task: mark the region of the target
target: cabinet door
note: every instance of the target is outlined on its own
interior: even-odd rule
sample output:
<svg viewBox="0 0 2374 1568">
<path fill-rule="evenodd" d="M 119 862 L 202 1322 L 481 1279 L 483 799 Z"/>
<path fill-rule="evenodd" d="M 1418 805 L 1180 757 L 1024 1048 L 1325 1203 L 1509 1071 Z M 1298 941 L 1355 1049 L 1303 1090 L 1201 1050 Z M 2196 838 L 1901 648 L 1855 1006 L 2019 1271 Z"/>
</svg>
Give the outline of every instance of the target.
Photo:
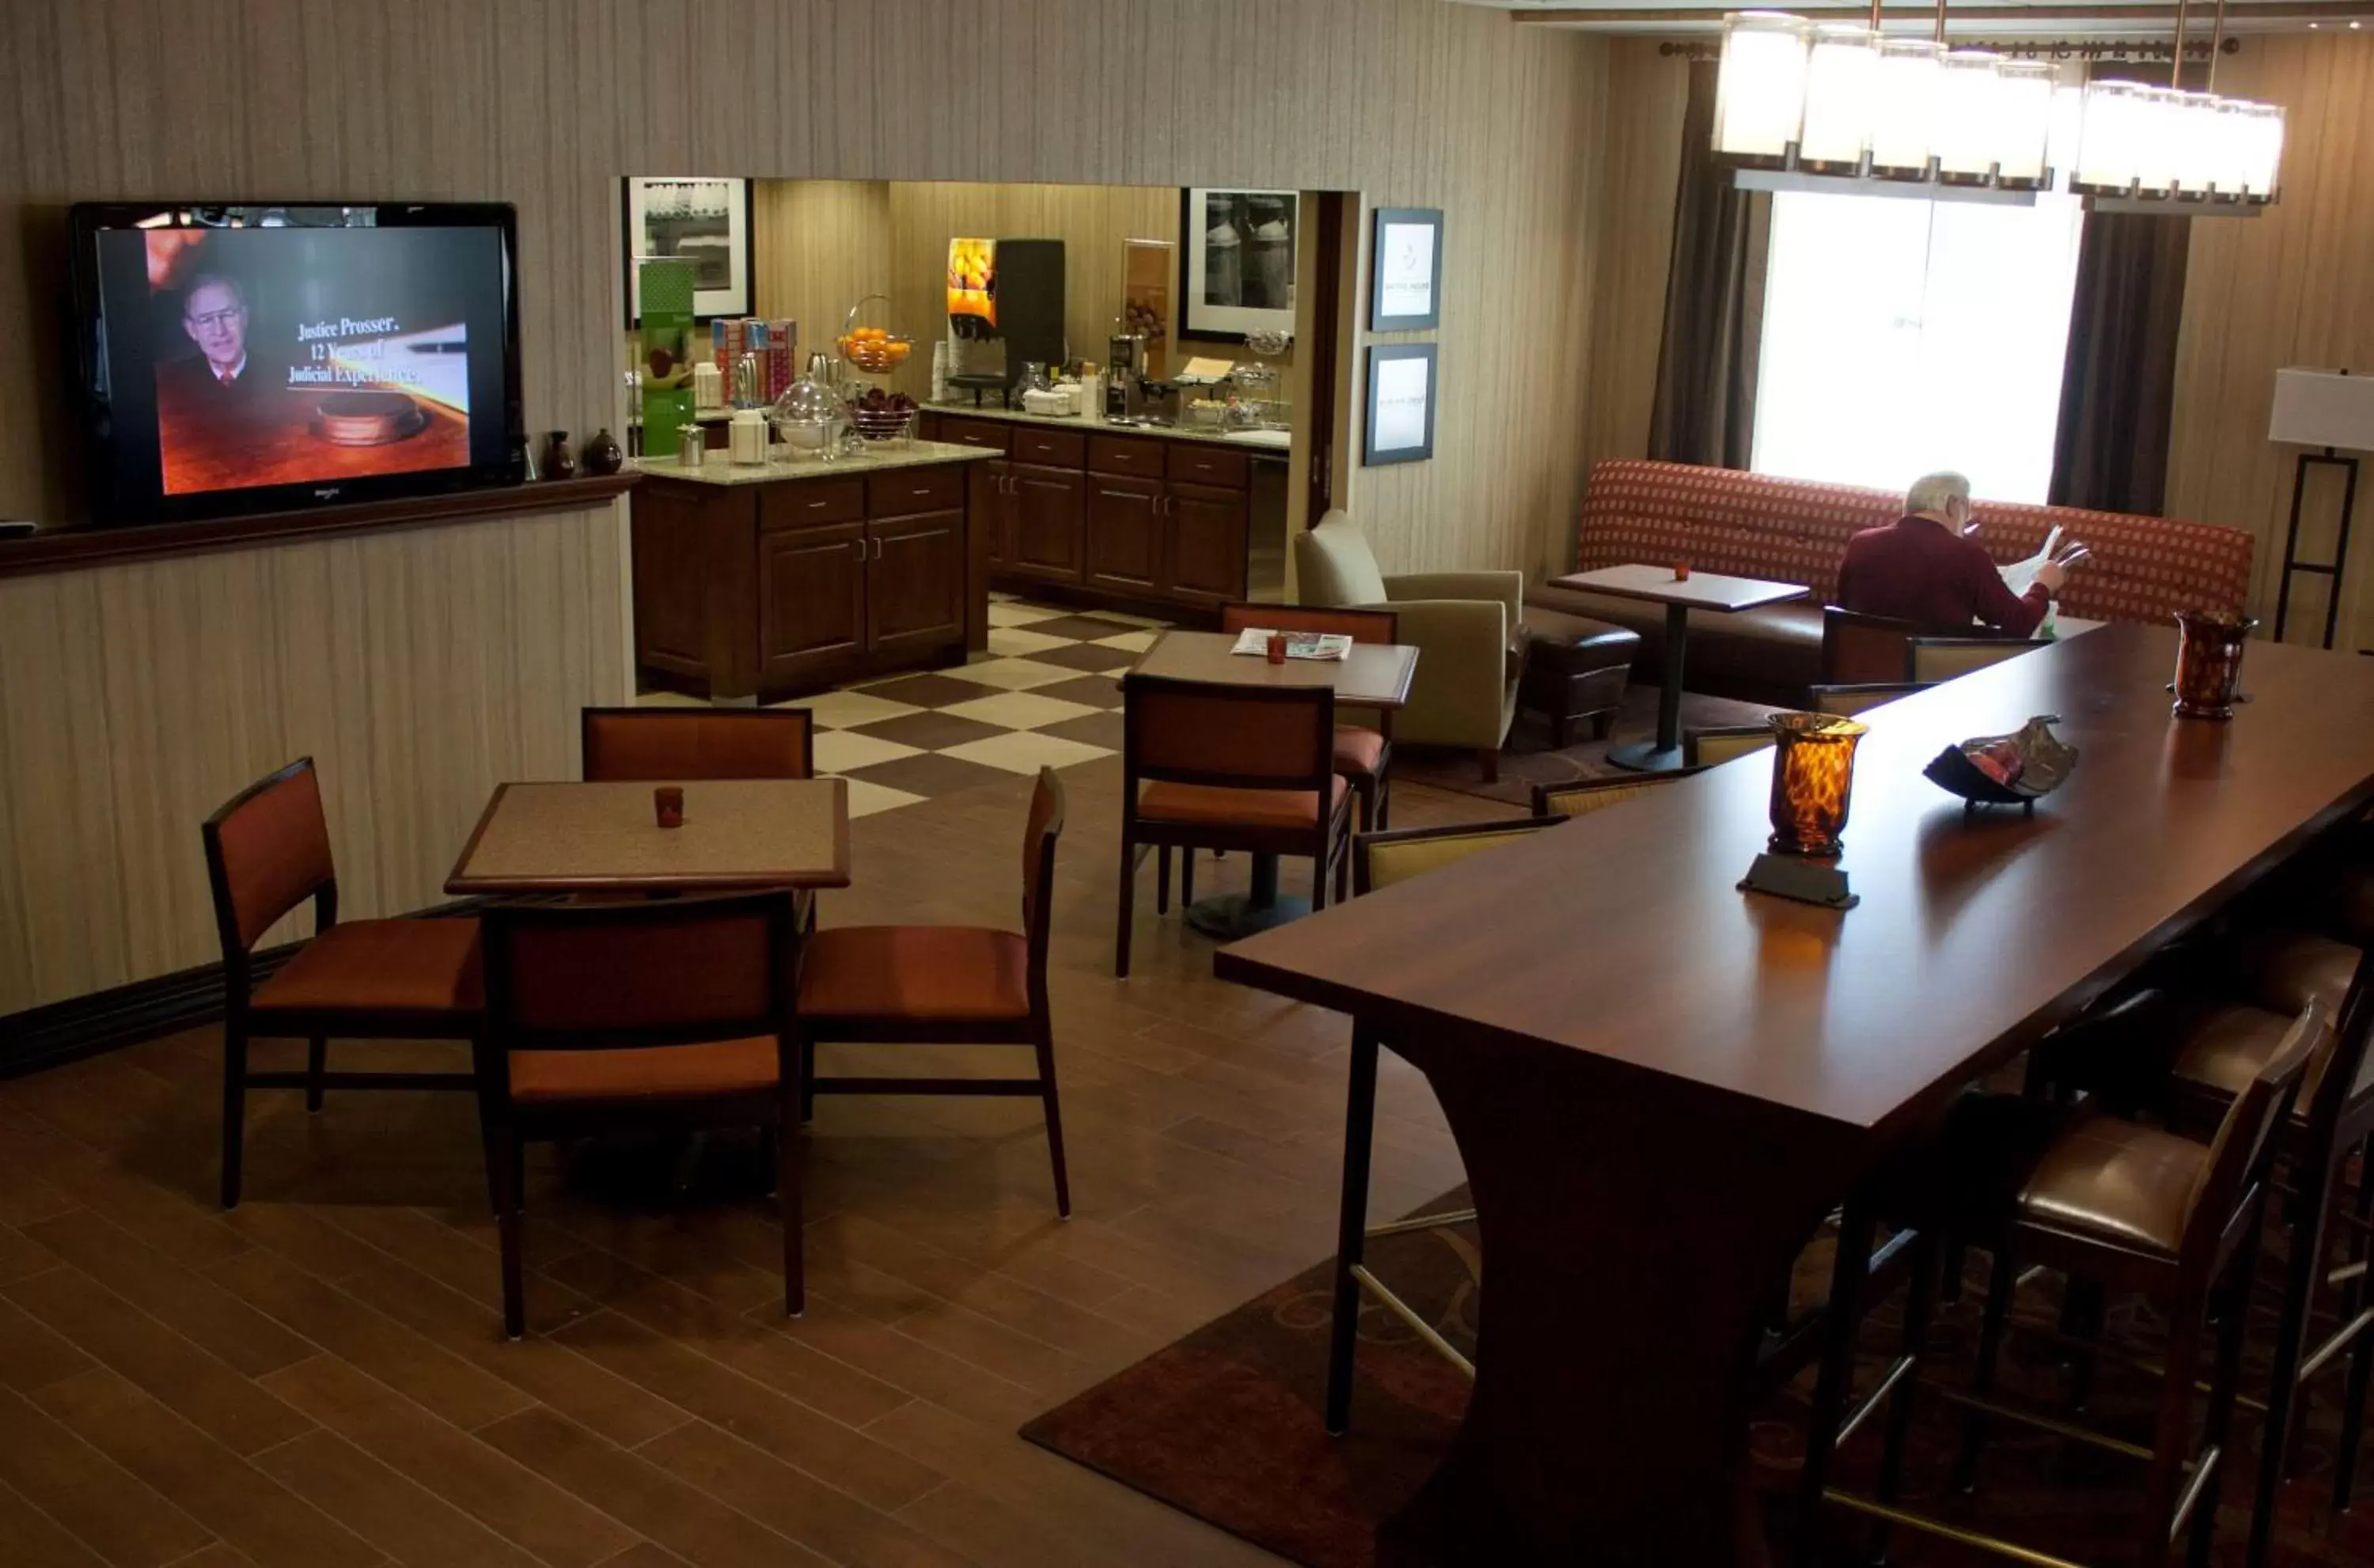
<svg viewBox="0 0 2374 1568">
<path fill-rule="evenodd" d="M 870 522 L 865 529 L 872 546 L 866 588 L 866 613 L 869 648 L 877 655 L 958 644 L 964 639 L 965 517 L 961 511 L 951 510 Z"/>
<path fill-rule="evenodd" d="M 1008 504 L 1013 508 L 1008 571 L 1016 575 L 1076 584 L 1083 579 L 1084 475 L 1076 472 L 1018 463 L 1009 465 Z"/>
<path fill-rule="evenodd" d="M 825 685 L 856 664 L 865 647 L 868 545 L 865 523 L 851 522 L 770 532 L 761 536 L 758 552 L 760 686 L 769 689 Z"/>
<path fill-rule="evenodd" d="M 1246 584 L 1248 537 L 1247 498 L 1244 491 L 1174 482 L 1168 486 L 1165 516 L 1169 539 L 1167 589 L 1170 596 L 1185 602 L 1220 603 L 1243 599 Z"/>
<path fill-rule="evenodd" d="M 968 504 L 982 534 L 989 570 L 1003 574 L 1011 565 L 1014 501 L 1010 493 L 1010 464 L 1001 459 L 971 463 L 968 483 Z"/>
<path fill-rule="evenodd" d="M 1088 476 L 1087 579 L 1089 584 L 1143 595 L 1158 591 L 1162 584 L 1163 548 L 1162 486 L 1160 482 L 1098 474 Z"/>
</svg>

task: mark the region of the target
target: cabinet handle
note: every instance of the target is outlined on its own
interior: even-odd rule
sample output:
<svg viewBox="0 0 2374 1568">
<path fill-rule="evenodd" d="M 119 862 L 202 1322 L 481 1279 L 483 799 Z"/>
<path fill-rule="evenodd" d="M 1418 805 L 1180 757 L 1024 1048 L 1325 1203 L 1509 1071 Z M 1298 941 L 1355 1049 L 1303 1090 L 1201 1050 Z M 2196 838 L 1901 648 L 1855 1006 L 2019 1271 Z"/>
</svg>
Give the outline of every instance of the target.
<svg viewBox="0 0 2374 1568">
<path fill-rule="evenodd" d="M 824 500 L 817 500 L 806 503 L 808 509 L 822 509 L 829 506 L 830 502 Z"/>
</svg>

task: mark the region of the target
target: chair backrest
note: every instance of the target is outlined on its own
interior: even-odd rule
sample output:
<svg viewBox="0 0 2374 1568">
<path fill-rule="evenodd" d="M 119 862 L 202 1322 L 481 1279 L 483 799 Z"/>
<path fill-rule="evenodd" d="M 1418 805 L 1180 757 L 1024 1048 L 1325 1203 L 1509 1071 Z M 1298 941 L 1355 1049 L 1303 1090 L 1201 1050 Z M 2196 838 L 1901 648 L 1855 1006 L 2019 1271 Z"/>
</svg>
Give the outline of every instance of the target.
<svg viewBox="0 0 2374 1568">
<path fill-rule="evenodd" d="M 1918 685 L 1951 680 L 2027 652 L 2040 645 L 2025 639 L 1977 638 L 1914 638 L 1907 640 L 1903 679 Z"/>
<path fill-rule="evenodd" d="M 1849 611 L 1835 605 L 1825 605 L 1819 680 L 1826 685 L 1892 682 L 1904 678 L 1907 642 L 1923 630 L 1919 623 Z"/>
<path fill-rule="evenodd" d="M 243 955 L 267 928 L 310 897 L 315 901 L 317 931 L 335 922 L 335 869 L 317 776 L 311 756 L 294 761 L 241 790 L 201 825 L 217 927 L 227 966 L 244 972 Z"/>
<path fill-rule="evenodd" d="M 695 709 L 659 708 L 587 708 L 582 712 L 582 777 L 586 781 L 642 782 L 729 779 L 803 779 L 814 777 L 812 714 L 805 708 Z"/>
<path fill-rule="evenodd" d="M 722 897 L 594 905 L 492 905 L 482 916 L 488 1039 L 497 1059 L 510 1049 L 632 1047 L 782 1035 L 791 1029 L 796 956 L 793 901 L 788 890 Z"/>
<path fill-rule="evenodd" d="M 1894 681 L 1838 685 L 1818 685 L 1812 687 L 1809 694 L 1814 711 L 1831 716 L 1854 717 L 1869 709 L 1926 689 L 1924 684 Z"/>
<path fill-rule="evenodd" d="M 1195 682 L 1133 674 L 1124 678 L 1124 773 L 1132 790 L 1139 778 L 1238 788 L 1326 792 L 1332 788 L 1334 718 L 1333 687 L 1265 687 Z"/>
<path fill-rule="evenodd" d="M 1022 844 L 1023 914 L 1029 952 L 1031 985 L 1035 992 L 1043 987 L 1052 923 L 1052 886 L 1057 845 L 1064 827 L 1067 813 L 1067 795 L 1053 768 L 1042 766 L 1034 790 Z"/>
<path fill-rule="evenodd" d="M 1534 815 L 1565 818 L 1581 816 L 1631 800 L 1700 771 L 1696 766 L 1661 773 L 1587 780 L 1559 786 L 1537 785 L 1534 787 L 1532 802 Z"/>
<path fill-rule="evenodd" d="M 1296 535 L 1293 542 L 1298 592 L 1305 603 L 1322 606 L 1381 604 L 1387 599 L 1382 573 L 1369 544 L 1357 526 L 1340 509 L 1327 513 L 1317 525 Z"/>
<path fill-rule="evenodd" d="M 1392 644 L 1396 640 L 1397 616 L 1390 611 L 1246 603 L 1233 603 L 1222 607 L 1221 631 L 1233 636 L 1250 627 L 1347 636 L 1356 643 Z"/>
<path fill-rule="evenodd" d="M 1358 895 L 1396 884 L 1522 836 L 1558 825 L 1565 819 L 1552 815 L 1374 832 L 1355 835 L 1353 870 L 1355 894 Z"/>
<path fill-rule="evenodd" d="M 2309 1151 L 2333 1151 L 2364 1139 L 2358 1128 L 2374 1122 L 2374 965 L 2360 961 L 2337 1012 L 2327 1058 L 2311 1086 L 2304 1086 Z M 2351 1129 L 2348 1139 L 2342 1137 L 2345 1125 Z M 2360 1179 L 2374 1179 L 2372 1171 Z"/>
<path fill-rule="evenodd" d="M 1775 743 L 1775 734 L 1769 725 L 1711 727 L 1685 730 L 1683 736 L 1684 764 L 1692 767 L 1714 766 L 1769 748 Z"/>
<path fill-rule="evenodd" d="M 2189 1197 L 2180 1255 L 2180 1265 L 2202 1282 L 2219 1270 L 2232 1249 L 2258 1221 L 2264 1185 L 2277 1146 L 2275 1135 L 2291 1113 L 2313 1054 L 2324 1038 L 2329 1013 L 2321 1000 L 2312 999 L 2301 1011 L 2269 1061 L 2227 1111 Z"/>
</svg>

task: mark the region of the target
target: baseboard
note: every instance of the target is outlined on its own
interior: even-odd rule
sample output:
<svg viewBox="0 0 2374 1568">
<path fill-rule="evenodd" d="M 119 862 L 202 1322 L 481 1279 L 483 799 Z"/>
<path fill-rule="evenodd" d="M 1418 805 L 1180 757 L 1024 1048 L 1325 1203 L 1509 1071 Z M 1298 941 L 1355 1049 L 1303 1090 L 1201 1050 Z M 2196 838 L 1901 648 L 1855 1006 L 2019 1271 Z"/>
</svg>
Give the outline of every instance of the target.
<svg viewBox="0 0 2374 1568">
<path fill-rule="evenodd" d="M 219 1022 L 224 1009 L 223 965 L 217 962 L 0 1016 L 0 1080 L 14 1078 L 150 1039 Z M 302 943 L 288 943 L 251 954 L 252 980 L 260 983 L 300 950 Z M 418 912 L 418 919 L 473 913 L 479 902 L 471 899 Z"/>
</svg>

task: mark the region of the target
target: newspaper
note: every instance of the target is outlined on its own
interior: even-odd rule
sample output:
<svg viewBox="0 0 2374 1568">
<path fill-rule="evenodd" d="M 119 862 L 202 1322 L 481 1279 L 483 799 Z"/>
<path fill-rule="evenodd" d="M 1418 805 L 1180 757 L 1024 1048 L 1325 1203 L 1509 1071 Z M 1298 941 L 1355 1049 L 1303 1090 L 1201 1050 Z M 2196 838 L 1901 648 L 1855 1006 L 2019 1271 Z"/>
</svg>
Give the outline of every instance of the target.
<svg viewBox="0 0 2374 1568">
<path fill-rule="evenodd" d="M 2028 558 L 1999 568 L 1999 572 L 2005 585 L 2014 596 L 2025 596 L 2034 582 L 2038 570 L 2052 558 L 2063 534 L 2063 526 L 2056 524 L 2049 532 L 2038 553 Z"/>
<path fill-rule="evenodd" d="M 1290 632 L 1287 635 L 1287 655 L 1290 660 L 1340 661 L 1347 656 L 1353 639 L 1347 635 Z M 1270 629 L 1248 627 L 1242 630 L 1231 651 L 1237 655 L 1266 657 L 1268 641 L 1275 633 Z"/>
</svg>

